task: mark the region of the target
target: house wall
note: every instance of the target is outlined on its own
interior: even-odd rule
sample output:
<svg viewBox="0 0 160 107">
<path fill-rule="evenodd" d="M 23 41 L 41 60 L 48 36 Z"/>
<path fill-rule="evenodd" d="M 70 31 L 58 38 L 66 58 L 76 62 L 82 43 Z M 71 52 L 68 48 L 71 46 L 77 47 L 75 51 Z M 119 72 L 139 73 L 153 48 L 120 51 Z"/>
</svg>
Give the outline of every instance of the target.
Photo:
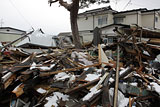
<svg viewBox="0 0 160 107">
<path fill-rule="evenodd" d="M 158 19 L 157 23 L 156 21 L 155 24 L 155 28 L 160 29 L 160 16 L 157 12 L 155 15 Z"/>
<path fill-rule="evenodd" d="M 83 41 L 84 43 L 89 42 L 91 42 L 93 39 L 93 33 L 83 33 L 79 35 L 83 37 Z"/>
<path fill-rule="evenodd" d="M 112 30 L 117 26 L 112 26 L 110 27 L 109 27 L 102 29 L 101 34 L 104 35 L 109 35 L 112 36 L 110 35 L 114 36 L 115 34 L 116 33 Z"/>
<path fill-rule="evenodd" d="M 93 30 L 93 23 L 94 25 L 93 20 L 93 16 L 85 16 L 83 17 L 79 17 L 77 21 L 78 25 L 79 31 L 88 30 Z"/>
<path fill-rule="evenodd" d="M 98 27 L 100 27 L 98 28 L 102 27 L 112 24 L 113 24 L 113 15 L 110 13 L 106 13 L 108 14 L 104 14 L 96 15 L 95 18 L 94 23 L 95 21 L 95 27 L 93 28 Z M 98 18 L 101 17 L 102 17 L 105 16 L 107 17 L 107 23 L 106 24 L 98 25 Z"/>
<path fill-rule="evenodd" d="M 122 13 L 114 15 L 114 17 L 124 17 L 123 20 L 123 22 L 118 24 L 128 24 L 126 25 L 136 24 L 141 25 L 141 18 L 139 13 L 135 12 L 130 14 Z"/>
<path fill-rule="evenodd" d="M 114 24 L 114 19 L 117 18 L 123 18 L 123 22 L 117 23 L 115 24 L 127 24 L 125 25 L 137 24 L 141 27 L 149 28 L 152 29 L 157 28 L 155 29 L 160 29 L 160 15 L 156 11 L 154 15 L 154 11 L 149 11 L 143 12 L 139 11 L 125 12 L 113 14 L 111 11 L 104 11 L 106 12 L 99 13 L 89 14 L 90 16 L 89 15 L 86 21 L 85 16 L 86 15 L 80 15 L 82 16 L 78 19 L 79 31 L 88 30 L 92 30 L 96 27 L 102 27 L 112 24 Z M 100 17 L 104 17 L 102 16 L 107 16 L 107 24 L 98 25 L 98 18 Z M 155 17 L 159 18 L 158 19 L 158 21 L 155 21 Z M 95 14 L 97 15 L 94 15 Z"/>
<path fill-rule="evenodd" d="M 141 12 L 139 12 L 137 13 L 138 17 L 138 24 L 141 28 L 142 26 L 142 16 Z"/>
<path fill-rule="evenodd" d="M 13 34 L 1 34 L 0 32 L 0 42 L 11 42 L 21 37 L 21 35 Z M 14 45 L 18 43 L 19 42 L 21 41 L 17 41 L 17 42 L 12 45 Z"/>
<path fill-rule="evenodd" d="M 16 34 L 20 35 L 24 33 L 24 32 L 12 29 L 0 29 L 0 33 L 11 34 Z"/>
<path fill-rule="evenodd" d="M 132 25 L 130 24 L 137 24 L 137 14 L 132 14 L 130 15 L 126 15 L 125 20 L 126 21 L 122 24 Z"/>
<path fill-rule="evenodd" d="M 112 24 L 113 24 L 113 17 L 112 13 L 104 13 L 106 14 L 101 14 L 93 15 L 85 16 L 85 15 L 78 18 L 77 22 L 78 24 L 79 31 L 88 30 L 92 30 L 97 27 L 101 27 L 106 26 Z M 106 24 L 98 25 L 98 18 L 101 17 L 102 17 L 105 16 L 107 17 L 107 23 Z"/>
<path fill-rule="evenodd" d="M 142 26 L 148 28 L 152 28 L 153 30 L 154 26 L 154 13 L 144 13 L 146 14 L 142 14 Z"/>
</svg>

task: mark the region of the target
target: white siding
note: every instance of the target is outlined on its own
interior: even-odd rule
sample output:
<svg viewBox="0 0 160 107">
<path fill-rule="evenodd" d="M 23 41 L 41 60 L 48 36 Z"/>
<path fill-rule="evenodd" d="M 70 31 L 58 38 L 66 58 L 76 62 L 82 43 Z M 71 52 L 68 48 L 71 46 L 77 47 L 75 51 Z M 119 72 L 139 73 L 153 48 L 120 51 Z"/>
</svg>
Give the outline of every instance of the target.
<svg viewBox="0 0 160 107">
<path fill-rule="evenodd" d="M 24 33 L 24 32 L 12 29 L 8 28 L 9 29 L 0 29 L 0 33 L 15 34 L 16 34 L 20 35 Z"/>
<path fill-rule="evenodd" d="M 156 14 L 156 16 L 158 19 L 157 23 L 156 21 L 155 24 L 155 28 L 160 29 L 160 15 L 158 14 Z"/>
<path fill-rule="evenodd" d="M 96 15 L 95 18 L 95 27 L 103 27 L 108 25 L 113 24 L 113 15 L 111 14 L 104 14 L 102 15 Z M 105 17 L 106 15 L 107 19 L 107 23 L 106 24 L 98 25 L 98 18 L 101 17 Z"/>
<path fill-rule="evenodd" d="M 142 15 L 140 11 L 138 14 L 138 24 L 141 28 L 142 26 Z"/>
<path fill-rule="evenodd" d="M 116 24 L 124 24 L 128 25 L 137 24 L 141 27 L 144 27 L 154 29 L 154 27 L 158 29 L 160 29 L 160 16 L 157 12 L 156 15 L 157 18 L 158 16 L 158 20 L 156 23 L 154 17 L 155 19 L 154 13 L 153 11 L 143 12 L 141 14 L 141 11 L 134 11 L 132 12 L 121 12 L 123 13 L 114 14 L 114 15 L 113 17 L 113 13 L 110 12 L 106 13 L 108 12 L 102 13 L 97 13 L 97 14 L 93 16 L 94 15 L 90 15 L 86 21 L 85 16 L 85 15 L 78 19 L 79 30 L 81 31 L 86 30 L 92 30 L 96 27 L 103 27 L 109 25 L 114 24 L 114 18 L 123 18 L 122 22 Z M 98 25 L 98 18 L 103 17 L 106 16 L 107 18 L 107 22 L 106 24 Z"/>
<path fill-rule="evenodd" d="M 109 14 L 96 15 L 92 16 L 94 15 L 90 16 L 89 15 L 86 19 L 86 16 L 82 17 L 79 17 L 77 21 L 79 29 L 79 31 L 88 30 L 92 30 L 97 27 L 102 27 L 108 25 L 113 24 L 113 16 L 110 12 Z M 98 18 L 100 17 L 107 17 L 107 23 L 106 24 L 98 25 Z M 94 19 L 94 23 L 93 21 Z"/>
<path fill-rule="evenodd" d="M 123 24 L 131 25 L 132 24 L 137 24 L 137 13 L 129 15 L 126 15 L 124 22 L 125 21 Z"/>
<path fill-rule="evenodd" d="M 148 28 L 152 28 L 153 30 L 154 26 L 154 13 L 149 13 L 151 14 L 143 14 L 142 17 L 142 26 Z"/>
<path fill-rule="evenodd" d="M 88 30 L 93 30 L 93 16 L 88 16 L 87 19 L 84 15 L 84 17 L 79 17 L 77 21 L 78 25 L 79 31 Z"/>
<path fill-rule="evenodd" d="M 21 35 L 11 34 L 0 34 L 0 42 L 11 42 L 19 38 L 20 36 L 21 38 Z M 19 42 L 21 41 L 18 41 L 14 44 L 12 45 L 14 45 L 18 43 Z"/>
</svg>

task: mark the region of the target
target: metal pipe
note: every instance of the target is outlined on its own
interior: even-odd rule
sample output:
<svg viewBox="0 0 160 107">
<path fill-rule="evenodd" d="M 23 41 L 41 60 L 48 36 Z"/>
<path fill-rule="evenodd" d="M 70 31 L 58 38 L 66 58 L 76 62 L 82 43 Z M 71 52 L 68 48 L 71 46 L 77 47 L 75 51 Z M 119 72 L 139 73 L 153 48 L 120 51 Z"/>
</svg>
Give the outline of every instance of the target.
<svg viewBox="0 0 160 107">
<path fill-rule="evenodd" d="M 116 69 L 116 78 L 114 92 L 114 107 L 117 107 L 118 95 L 118 91 L 119 77 L 119 42 L 117 45 L 117 56 Z"/>
</svg>

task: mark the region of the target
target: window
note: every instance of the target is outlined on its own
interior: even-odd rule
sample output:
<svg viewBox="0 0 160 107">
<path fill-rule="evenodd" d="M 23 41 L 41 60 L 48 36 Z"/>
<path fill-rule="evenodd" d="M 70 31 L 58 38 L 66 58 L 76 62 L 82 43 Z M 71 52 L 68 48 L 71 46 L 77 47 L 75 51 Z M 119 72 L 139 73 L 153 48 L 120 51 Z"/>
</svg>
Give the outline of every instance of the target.
<svg viewBox="0 0 160 107">
<path fill-rule="evenodd" d="M 100 16 L 98 19 L 98 25 L 108 24 L 107 23 L 107 16 Z"/>
<path fill-rule="evenodd" d="M 114 17 L 114 22 L 115 24 L 119 24 L 123 23 L 124 19 L 123 17 L 116 17 L 115 19 Z"/>
</svg>

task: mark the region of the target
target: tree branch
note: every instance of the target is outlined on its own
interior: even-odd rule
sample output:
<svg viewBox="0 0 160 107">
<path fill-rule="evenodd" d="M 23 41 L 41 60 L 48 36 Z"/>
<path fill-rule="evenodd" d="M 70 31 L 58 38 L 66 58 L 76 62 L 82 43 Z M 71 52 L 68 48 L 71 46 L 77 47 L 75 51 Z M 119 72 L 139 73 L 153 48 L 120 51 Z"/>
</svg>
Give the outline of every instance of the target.
<svg viewBox="0 0 160 107">
<path fill-rule="evenodd" d="M 71 10 L 72 4 L 73 3 L 69 4 L 68 3 L 63 1 L 64 0 L 58 0 L 61 6 L 64 6 L 69 12 Z"/>
<path fill-rule="evenodd" d="M 52 3 L 58 2 L 58 0 L 52 1 L 53 0 L 48 0 L 48 2 L 50 5 L 50 7 Z"/>
</svg>

